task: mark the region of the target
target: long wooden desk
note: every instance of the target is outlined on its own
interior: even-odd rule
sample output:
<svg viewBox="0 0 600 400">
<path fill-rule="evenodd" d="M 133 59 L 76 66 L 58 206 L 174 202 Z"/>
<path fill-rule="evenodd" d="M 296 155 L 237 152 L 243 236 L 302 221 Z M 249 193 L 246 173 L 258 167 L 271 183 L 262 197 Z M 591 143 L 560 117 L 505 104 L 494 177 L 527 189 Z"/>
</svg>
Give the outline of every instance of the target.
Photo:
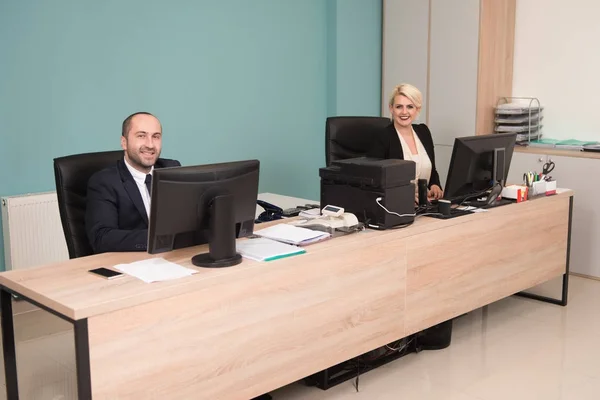
<svg viewBox="0 0 600 400">
<path fill-rule="evenodd" d="M 130 276 L 108 281 L 88 273 L 88 269 L 155 257 L 145 253 L 104 254 L 31 269 L 0 273 L 3 338 L 8 399 L 18 399 L 11 294 L 17 294 L 74 324 L 79 399 L 248 399 L 282 386 L 376 348 L 562 275 L 567 286 L 572 191 L 564 190 L 558 195 L 495 208 L 489 211 L 445 220 L 421 217 L 409 228 L 383 231 L 370 230 L 310 245 L 304 255 L 263 263 L 246 260 L 238 266 L 221 269 L 200 269 L 193 277 L 167 282 L 147 284 Z M 202 245 L 157 256 L 191 267 L 190 257 L 208 249 Z M 566 286 L 562 302 L 566 304 Z"/>
</svg>

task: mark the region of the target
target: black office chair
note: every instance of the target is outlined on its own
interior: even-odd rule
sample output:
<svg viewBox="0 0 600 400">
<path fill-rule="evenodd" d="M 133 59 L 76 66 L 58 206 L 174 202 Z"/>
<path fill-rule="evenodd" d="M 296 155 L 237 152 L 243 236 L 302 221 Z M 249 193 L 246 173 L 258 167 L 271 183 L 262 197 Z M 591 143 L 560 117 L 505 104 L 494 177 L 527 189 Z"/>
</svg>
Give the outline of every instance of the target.
<svg viewBox="0 0 600 400">
<path fill-rule="evenodd" d="M 339 117 L 329 117 L 326 121 L 326 166 L 330 165 L 332 161 L 364 156 L 372 145 L 375 133 L 381 130 L 391 123 L 390 118 L 378 117 L 352 116 L 341 116 Z"/>
<path fill-rule="evenodd" d="M 87 237 L 85 226 L 85 213 L 86 207 L 87 185 L 89 178 L 96 172 L 113 165 L 123 157 L 123 150 L 118 151 L 112 151 L 78 154 L 54 159 L 54 168 L 56 188 L 61 221 L 68 249 L 70 259 L 92 255 L 93 251 Z"/>
</svg>

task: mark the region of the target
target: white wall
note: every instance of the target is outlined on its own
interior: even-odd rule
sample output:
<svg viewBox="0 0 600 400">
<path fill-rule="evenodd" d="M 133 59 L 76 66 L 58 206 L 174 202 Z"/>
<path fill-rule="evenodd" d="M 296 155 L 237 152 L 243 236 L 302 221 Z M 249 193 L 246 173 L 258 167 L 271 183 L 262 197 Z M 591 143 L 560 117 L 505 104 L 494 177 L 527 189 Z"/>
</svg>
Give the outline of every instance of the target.
<svg viewBox="0 0 600 400">
<path fill-rule="evenodd" d="M 514 63 L 513 96 L 537 96 L 544 107 L 544 137 L 560 139 L 600 140 L 600 39 L 600 0 L 517 0 Z"/>
<path fill-rule="evenodd" d="M 382 116 L 386 117 L 390 116 L 388 104 L 390 94 L 395 86 L 402 83 L 411 83 L 421 90 L 425 97 L 427 91 L 429 11 L 429 1 L 393 0 L 383 0 L 383 40 L 382 63 Z M 425 100 L 417 122 L 426 122 L 427 108 L 427 103 Z"/>
<path fill-rule="evenodd" d="M 408 82 L 418 87 L 424 96 L 424 103 L 417 122 L 426 122 L 432 132 L 435 146 L 436 164 L 443 187 L 445 183 L 455 137 L 474 135 L 476 126 L 476 112 L 478 65 L 480 0 L 462 0 L 458 1 L 440 0 L 383 0 L 382 100 L 382 116 L 388 116 L 388 97 L 393 87 L 401 82 Z"/>
</svg>

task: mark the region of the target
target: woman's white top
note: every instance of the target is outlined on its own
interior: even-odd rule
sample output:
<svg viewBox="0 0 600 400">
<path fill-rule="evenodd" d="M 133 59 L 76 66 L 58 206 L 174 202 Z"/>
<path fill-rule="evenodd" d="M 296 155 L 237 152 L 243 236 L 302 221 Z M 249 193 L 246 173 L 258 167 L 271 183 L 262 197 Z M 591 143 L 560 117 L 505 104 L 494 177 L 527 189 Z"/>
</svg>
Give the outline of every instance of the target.
<svg viewBox="0 0 600 400">
<path fill-rule="evenodd" d="M 417 154 L 412 154 L 412 153 L 407 143 L 401 134 L 397 131 L 401 144 L 404 157 L 404 160 L 410 160 L 415 162 L 416 166 L 415 184 L 420 179 L 426 179 L 429 185 L 430 176 L 431 178 L 432 165 L 431 161 L 422 143 L 416 134 L 413 128 L 412 133 L 413 137 L 416 144 Z M 416 189 L 417 185 L 415 185 Z"/>
</svg>

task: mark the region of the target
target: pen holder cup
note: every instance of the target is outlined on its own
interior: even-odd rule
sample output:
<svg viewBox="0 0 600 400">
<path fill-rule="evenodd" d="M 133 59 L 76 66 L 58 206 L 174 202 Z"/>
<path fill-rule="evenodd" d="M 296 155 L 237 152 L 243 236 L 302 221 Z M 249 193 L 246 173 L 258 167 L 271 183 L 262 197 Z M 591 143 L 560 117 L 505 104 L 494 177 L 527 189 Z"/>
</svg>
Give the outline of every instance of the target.
<svg viewBox="0 0 600 400">
<path fill-rule="evenodd" d="M 530 188 L 531 196 L 545 195 L 546 193 L 546 183 L 548 183 L 544 180 L 540 180 L 542 181 L 533 182 Z"/>
</svg>

